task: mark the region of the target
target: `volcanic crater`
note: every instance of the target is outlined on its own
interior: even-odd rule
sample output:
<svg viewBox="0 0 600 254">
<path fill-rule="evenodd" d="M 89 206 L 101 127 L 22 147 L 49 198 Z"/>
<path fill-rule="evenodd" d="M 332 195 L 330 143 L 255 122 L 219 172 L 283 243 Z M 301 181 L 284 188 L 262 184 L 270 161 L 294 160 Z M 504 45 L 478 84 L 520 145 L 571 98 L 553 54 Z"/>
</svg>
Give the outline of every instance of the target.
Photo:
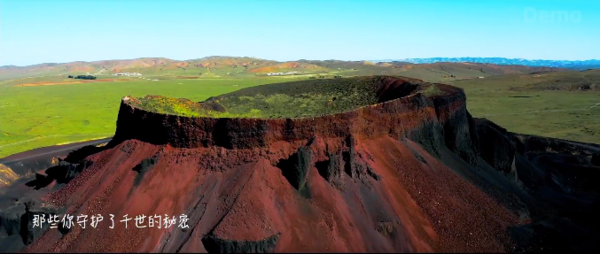
<svg viewBox="0 0 600 254">
<path fill-rule="evenodd" d="M 143 98 L 125 97 L 122 101 L 115 140 L 133 138 L 150 142 L 171 145 L 175 147 L 200 147 L 219 146 L 227 148 L 248 148 L 268 145 L 277 141 L 307 140 L 315 136 L 326 138 L 341 138 L 352 135 L 369 138 L 390 134 L 396 136 L 410 129 L 412 124 L 421 124 L 419 119 L 402 119 L 404 115 L 417 117 L 434 109 L 425 107 L 428 103 L 433 106 L 435 98 L 446 98 L 441 95 L 449 94 L 448 98 L 464 95 L 460 89 L 441 84 L 429 84 L 420 80 L 387 76 L 305 81 L 266 85 L 244 89 L 197 103 L 186 99 L 176 99 L 159 96 L 147 96 Z"/>
<path fill-rule="evenodd" d="M 34 179 L 17 181 L 1 190 L 0 241 L 9 251 L 44 252 L 99 251 L 146 252 L 512 252 L 558 250 L 591 250 L 598 239 L 599 190 L 590 184 L 598 179 L 600 146 L 511 133 L 485 119 L 473 119 L 467 110 L 465 93 L 460 88 L 397 76 L 372 76 L 323 80 L 310 80 L 252 87 L 199 102 L 155 96 L 139 98 L 127 96 L 121 102 L 115 136 L 105 147 L 90 146 L 75 151 Z M 189 228 L 137 228 L 116 222 L 115 228 L 56 230 L 46 228 L 32 231 L 29 218 L 34 214 L 44 212 L 78 214 L 114 214 L 116 218 L 158 214 L 187 215 Z"/>
</svg>

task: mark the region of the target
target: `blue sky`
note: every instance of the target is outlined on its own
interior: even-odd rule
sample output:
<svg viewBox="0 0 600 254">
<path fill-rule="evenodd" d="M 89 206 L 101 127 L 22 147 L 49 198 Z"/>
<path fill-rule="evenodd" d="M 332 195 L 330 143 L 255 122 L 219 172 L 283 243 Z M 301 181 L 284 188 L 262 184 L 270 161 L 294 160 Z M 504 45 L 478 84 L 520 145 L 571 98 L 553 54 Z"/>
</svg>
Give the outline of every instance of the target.
<svg viewBox="0 0 600 254">
<path fill-rule="evenodd" d="M 138 58 L 143 57 L 165 57 L 180 60 L 199 58 L 213 55 L 248 56 L 282 61 L 304 59 L 371 60 L 416 57 L 496 57 L 567 60 L 600 59 L 600 1 L 554 0 L 388 0 L 201 0 L 119 0 L 0 0 L 0 65 L 26 65 L 42 63 Z"/>
</svg>

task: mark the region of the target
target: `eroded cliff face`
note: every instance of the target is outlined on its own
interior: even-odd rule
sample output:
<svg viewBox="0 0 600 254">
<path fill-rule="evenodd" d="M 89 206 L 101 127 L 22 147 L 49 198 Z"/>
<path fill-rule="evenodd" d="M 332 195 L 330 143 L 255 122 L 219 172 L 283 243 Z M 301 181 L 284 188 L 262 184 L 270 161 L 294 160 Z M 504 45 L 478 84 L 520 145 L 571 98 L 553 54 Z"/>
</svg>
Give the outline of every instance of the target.
<svg viewBox="0 0 600 254">
<path fill-rule="evenodd" d="M 582 214 L 577 209 L 598 207 L 590 180 L 574 182 L 568 165 L 577 165 L 582 173 L 595 165 L 599 147 L 512 134 L 485 120 L 473 119 L 467 111 L 465 94 L 461 89 L 439 84 L 441 92 L 434 95 L 419 93 L 386 95 L 387 101 L 338 114 L 304 119 L 230 119 L 190 118 L 158 114 L 134 107 L 125 99 L 121 104 L 115 137 L 106 147 L 73 153 L 60 167 L 47 172 L 63 185 L 47 191 L 43 198 L 27 206 L 38 208 L 51 203 L 55 212 L 75 214 L 114 214 L 116 219 L 125 215 L 186 214 L 190 217 L 188 229 L 133 228 L 117 222 L 114 228 L 87 229 L 23 231 L 27 252 L 104 251 L 169 252 L 305 252 L 310 251 L 359 252 L 489 252 L 538 251 L 548 246 L 544 241 L 561 242 L 547 235 L 556 224 L 560 229 L 577 227 L 574 237 L 591 230 L 566 221 Z M 551 151 L 569 158 L 558 161 L 539 152 Z M 387 82 L 384 91 L 398 91 L 393 85 L 405 82 Z M 556 212 L 556 217 L 543 217 L 548 211 Z M 573 194 L 582 199 L 580 203 L 572 201 Z M 19 200 L 12 207 L 23 210 Z M 589 243 L 595 239 L 594 235 L 584 239 Z M 561 250 L 560 245 L 554 244 L 553 249 Z M 587 179 L 598 177 L 592 174 Z"/>
</svg>

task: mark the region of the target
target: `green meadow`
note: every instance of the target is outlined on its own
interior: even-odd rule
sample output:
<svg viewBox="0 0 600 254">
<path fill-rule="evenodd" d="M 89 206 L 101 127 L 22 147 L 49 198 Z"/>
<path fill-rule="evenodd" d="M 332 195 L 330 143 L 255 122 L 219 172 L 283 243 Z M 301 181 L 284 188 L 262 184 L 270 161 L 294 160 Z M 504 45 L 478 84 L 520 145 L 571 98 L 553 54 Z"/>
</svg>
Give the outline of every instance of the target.
<svg viewBox="0 0 600 254">
<path fill-rule="evenodd" d="M 141 97 L 148 95 L 160 95 L 177 98 L 185 98 L 195 101 L 202 101 L 210 97 L 234 91 L 239 89 L 271 83 L 281 82 L 290 79 L 267 78 L 255 78 L 253 79 L 203 79 L 191 80 L 131 81 L 40 86 L 16 86 L 0 83 L 0 158 L 13 154 L 37 148 L 64 143 L 82 141 L 112 136 L 115 130 L 117 117 L 121 98 L 128 95 Z"/>
<path fill-rule="evenodd" d="M 114 134 L 120 99 L 125 96 L 144 97 L 148 95 L 158 95 L 176 98 L 185 98 L 195 102 L 244 88 L 253 87 L 266 84 L 309 79 L 305 77 L 249 77 L 247 78 L 230 78 L 172 79 L 153 81 L 143 80 L 111 82 L 102 82 L 38 86 L 16 86 L 13 81 L 0 81 L 0 158 L 13 154 L 45 146 L 109 137 Z M 507 86 L 480 80 L 452 82 L 455 85 L 464 88 L 467 95 L 467 107 L 474 117 L 485 117 L 514 132 L 552 137 L 600 144 L 600 106 L 591 107 L 600 101 L 600 91 L 536 91 L 530 90 L 516 91 Z M 296 106 L 303 106 L 308 101 L 295 98 L 275 97 L 262 101 L 277 100 L 291 102 L 298 102 Z M 240 97 L 228 103 L 249 105 L 255 103 L 254 98 Z M 250 111 L 237 113 L 263 116 L 260 112 Z M 321 101 L 331 100 L 330 96 L 324 96 Z M 289 112 L 273 112 L 279 114 L 289 114 Z M 257 104 L 253 108 L 261 106 Z"/>
<path fill-rule="evenodd" d="M 512 132 L 558 138 L 590 143 L 600 143 L 600 104 L 600 91 L 537 91 L 533 90 L 511 91 L 508 86 L 493 85 L 471 81 L 465 81 L 452 84 L 464 89 L 467 97 L 467 108 L 474 117 L 485 118 L 490 120 Z"/>
</svg>

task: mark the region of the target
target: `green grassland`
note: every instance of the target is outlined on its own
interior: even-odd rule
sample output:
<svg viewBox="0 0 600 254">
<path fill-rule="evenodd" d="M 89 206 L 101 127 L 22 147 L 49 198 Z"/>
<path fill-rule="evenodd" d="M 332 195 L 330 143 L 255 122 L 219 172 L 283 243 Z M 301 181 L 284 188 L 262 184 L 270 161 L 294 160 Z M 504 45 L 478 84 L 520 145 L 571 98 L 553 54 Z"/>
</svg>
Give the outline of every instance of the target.
<svg viewBox="0 0 600 254">
<path fill-rule="evenodd" d="M 145 81 L 102 82 L 59 85 L 22 87 L 7 85 L 0 85 L 0 158 L 16 153 L 40 147 L 49 146 L 61 143 L 81 141 L 92 139 L 113 136 L 115 129 L 121 97 L 128 95 L 142 97 L 149 94 L 162 95 L 177 98 L 187 98 L 194 101 L 203 101 L 210 97 L 234 91 L 242 88 L 283 81 L 277 78 L 251 79 L 182 80 Z"/>
<path fill-rule="evenodd" d="M 245 74 L 226 76 L 220 70 L 214 75 L 203 75 L 197 79 L 183 79 L 176 76 L 189 76 L 173 71 L 172 75 L 144 75 L 144 79 L 126 81 L 81 83 L 77 84 L 37 86 L 14 86 L 25 83 L 64 81 L 64 76 L 33 77 L 25 81 L 5 80 L 0 82 L 0 157 L 40 147 L 112 136 L 114 132 L 120 99 L 125 96 L 143 97 L 147 95 L 159 95 L 176 98 L 185 98 L 197 102 L 245 88 L 274 83 L 308 79 L 310 75 L 271 77 L 260 77 Z M 574 84 L 570 77 L 576 72 L 565 72 L 561 74 L 511 74 L 466 80 L 444 79 L 439 72 L 424 72 L 416 76 L 407 71 L 394 70 L 394 74 L 448 83 L 464 88 L 467 95 L 468 110 L 476 117 L 486 117 L 511 131 L 595 143 L 600 143 L 600 106 L 591 107 L 600 102 L 600 92 L 594 90 L 584 91 L 555 90 L 551 91 L 540 90 L 538 84 L 550 84 L 554 87 L 565 79 Z M 349 90 L 346 95 L 343 91 L 324 93 L 306 91 L 295 96 L 289 96 L 263 93 L 264 98 L 251 97 L 242 94 L 219 101 L 228 111 L 217 113 L 219 117 L 243 116 L 248 117 L 265 117 L 298 116 L 298 109 L 313 109 L 317 111 L 306 110 L 306 116 L 322 111 L 321 106 L 326 105 L 335 97 L 339 102 L 325 108 L 335 113 L 352 106 L 353 96 L 362 96 L 359 91 Z M 340 65 L 326 74 L 339 73 L 348 76 L 365 73 L 380 74 L 387 72 L 380 66 L 372 66 L 359 70 L 352 70 L 354 65 Z M 274 110 L 263 110 L 270 103 L 291 105 Z M 182 108 L 176 110 L 194 115 L 193 110 Z M 359 104 L 370 103 L 368 94 L 365 100 L 358 98 Z M 435 90 L 428 90 L 424 93 L 435 93 Z M 344 103 L 345 94 L 350 100 Z M 589 79 L 593 77 L 587 74 L 583 77 Z M 464 74 L 471 74 L 470 68 Z"/>
<path fill-rule="evenodd" d="M 455 82 L 452 84 L 464 89 L 467 97 L 467 107 L 469 111 L 475 117 L 487 118 L 512 132 L 537 135 L 593 143 L 600 143 L 600 105 L 596 106 L 600 101 L 600 92 L 592 90 L 584 91 L 555 90 L 555 89 L 540 90 L 530 84 L 537 84 L 541 82 L 548 82 L 548 80 L 531 79 L 531 75 L 509 75 L 502 77 L 497 77 L 485 80 L 467 80 Z M 560 80 L 566 77 L 559 77 Z"/>
</svg>

